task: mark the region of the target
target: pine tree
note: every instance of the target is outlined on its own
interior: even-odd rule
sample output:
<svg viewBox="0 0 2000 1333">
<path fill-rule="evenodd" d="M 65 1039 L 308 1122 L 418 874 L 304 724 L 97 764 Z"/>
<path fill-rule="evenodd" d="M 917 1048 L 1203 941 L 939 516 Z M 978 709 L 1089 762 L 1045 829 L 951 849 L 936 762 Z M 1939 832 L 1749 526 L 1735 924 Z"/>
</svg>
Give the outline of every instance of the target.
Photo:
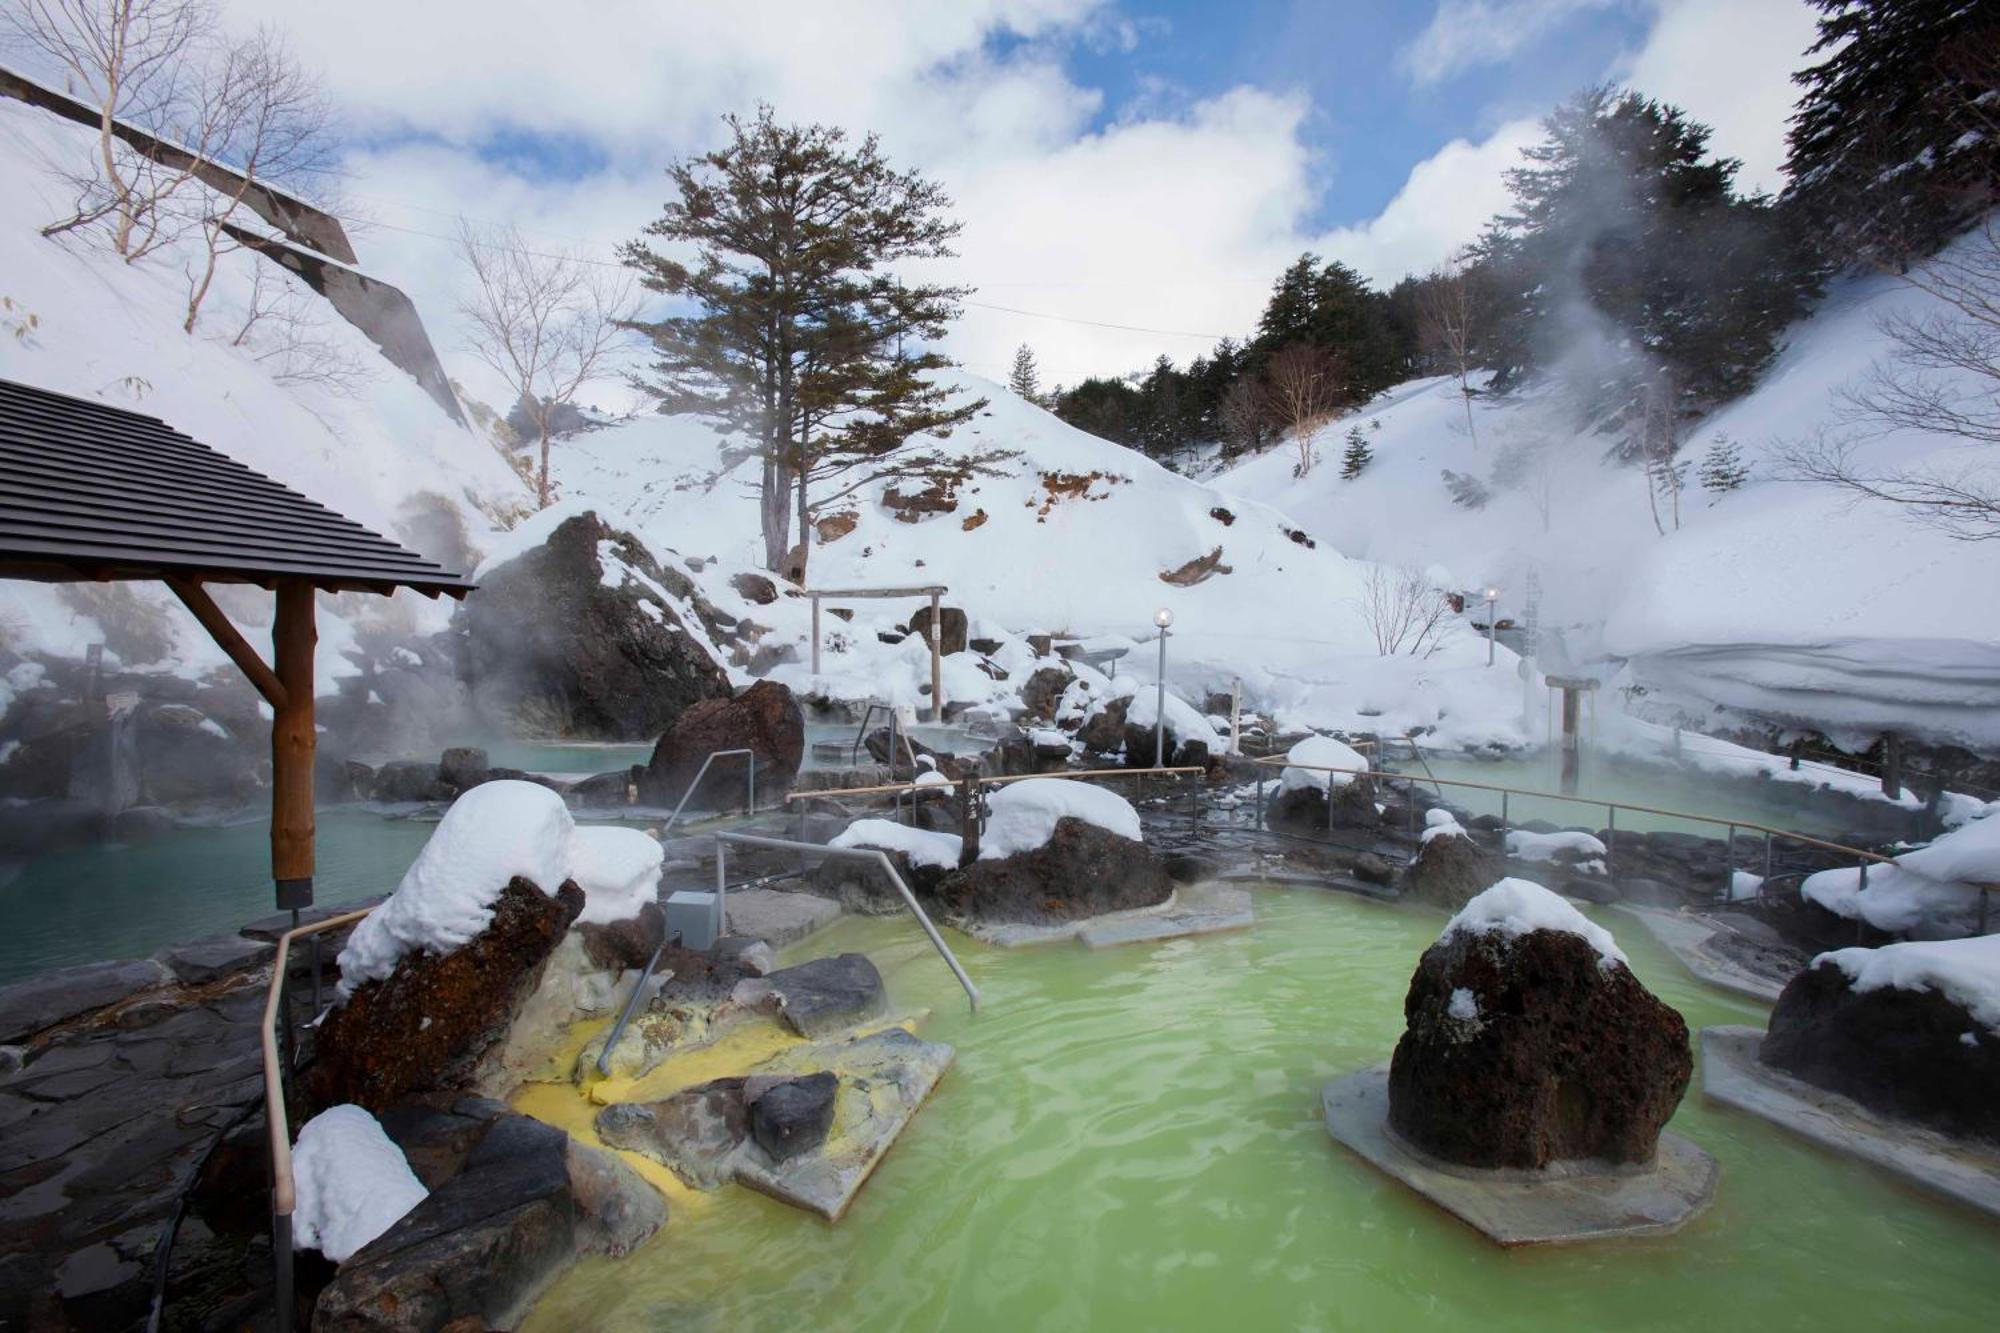
<svg viewBox="0 0 2000 1333">
<path fill-rule="evenodd" d="M 1031 403 L 1041 404 L 1038 369 L 1032 349 L 1025 343 L 1017 347 L 1008 381 L 1008 388 L 1019 397 Z"/>
<path fill-rule="evenodd" d="M 942 215 L 950 201 L 938 185 L 889 166 L 872 134 L 852 148 L 837 127 L 781 125 L 765 105 L 752 122 L 726 117 L 733 139 L 726 147 L 671 165 L 667 174 L 678 195 L 644 234 L 674 247 L 662 254 L 643 239 L 623 245 L 620 254 L 648 289 L 692 303 L 694 311 L 632 326 L 650 336 L 657 354 L 651 388 L 662 412 L 699 414 L 720 431 L 748 436 L 760 461 L 760 522 L 767 568 L 784 570 L 796 514 L 800 550 L 808 551 L 813 485 L 865 464 L 920 469 L 935 461 L 922 453 L 884 462 L 916 433 L 946 434 L 985 405 L 961 401 L 932 374 L 952 363 L 919 342 L 941 339 L 967 289 L 903 282 L 888 272 L 900 260 L 948 257 L 961 225 Z M 920 350 L 904 352 L 906 335 Z"/>
<path fill-rule="evenodd" d="M 1705 454 L 1697 474 L 1701 487 L 1716 498 L 1741 488 L 1749 478 L 1749 471 L 1742 459 L 1740 447 L 1726 436 L 1718 434 Z"/>
<path fill-rule="evenodd" d="M 1483 508 L 1491 499 L 1491 490 L 1475 476 L 1444 469 L 1441 474 L 1453 503 L 1463 508 L 1474 510 Z"/>
<path fill-rule="evenodd" d="M 1358 424 L 1350 428 L 1346 438 L 1346 446 L 1342 459 L 1341 478 L 1348 480 L 1358 478 L 1372 460 L 1372 453 L 1361 428 Z"/>
<path fill-rule="evenodd" d="M 2000 16 L 1991 5 L 1955 0 L 1809 0 L 1822 13 L 1812 54 L 1824 58 L 1793 76 L 1803 91 L 1793 117 L 1787 166 L 1792 183 L 1785 202 L 1799 213 L 1826 257 L 1841 266 L 1858 261 L 1899 266 L 1931 252 L 1994 205 L 2000 173 Z"/>
</svg>

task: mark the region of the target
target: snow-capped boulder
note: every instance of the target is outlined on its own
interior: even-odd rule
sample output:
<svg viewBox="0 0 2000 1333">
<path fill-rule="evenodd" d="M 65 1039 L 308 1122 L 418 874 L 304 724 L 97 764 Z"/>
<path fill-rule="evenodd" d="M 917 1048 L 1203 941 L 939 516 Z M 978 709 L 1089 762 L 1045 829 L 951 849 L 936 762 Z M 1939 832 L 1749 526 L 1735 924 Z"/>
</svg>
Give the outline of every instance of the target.
<svg viewBox="0 0 2000 1333">
<path fill-rule="evenodd" d="M 1143 843 L 1137 810 L 1116 793 L 1078 781 L 1046 777 L 1001 786 L 989 799 L 990 814 L 976 861 L 944 878 L 936 890 L 940 910 L 951 920 L 994 923 L 1053 924 L 1163 903 L 1174 891 L 1163 861 Z"/>
<path fill-rule="evenodd" d="M 679 800 L 712 752 L 747 748 L 755 753 L 757 786 L 767 801 L 788 790 L 803 761 L 805 744 L 804 715 L 790 688 L 773 680 L 760 680 L 736 696 L 705 699 L 686 708 L 658 742 L 639 783 L 640 800 L 652 805 L 671 805 Z M 689 805 L 699 808 L 735 806 L 746 791 L 744 756 L 715 759 Z"/>
<path fill-rule="evenodd" d="M 1537 1169 L 1580 1159 L 1631 1165 L 1652 1162 L 1659 1135 L 1689 1085 L 1693 1067 L 1685 1021 L 1638 982 L 1611 937 L 1557 895 L 1526 880 L 1504 879 L 1472 899 L 1422 957 L 1405 1000 L 1406 1029 L 1395 1050 L 1389 1079 L 1390 1125 L 1410 1146 L 1439 1159 L 1470 1167 Z"/>
<path fill-rule="evenodd" d="M 1760 1056 L 1766 1063 L 1883 1112 L 1926 1124 L 1947 1132 L 2000 1142 L 2000 934 L 1952 941 L 1898 943 L 1876 948 L 1847 948 L 1820 955 L 1787 985 L 1772 1013 Z"/>
<path fill-rule="evenodd" d="M 1987 815 L 1937 838 L 1930 845 L 1895 857 L 1895 864 L 1870 866 L 1864 886 L 1859 868 L 1850 866 L 1826 870 L 1807 877 L 1800 890 L 1804 899 L 1843 918 L 1859 920 L 1880 931 L 1924 939 L 1950 939 L 1965 936 L 1978 928 L 1981 895 L 1975 884 L 2000 884 L 2000 816 Z"/>
<path fill-rule="evenodd" d="M 863 818 L 852 823 L 828 844 L 840 848 L 884 851 L 919 901 L 930 902 L 941 879 L 959 866 L 963 840 L 956 834 L 923 829 L 880 818 Z M 826 857 L 814 870 L 812 880 L 817 891 L 837 899 L 846 910 L 870 915 L 894 915 L 907 909 L 902 899 L 877 865 L 849 857 Z"/>
<path fill-rule="evenodd" d="M 310 1084 L 318 1105 L 350 1102 L 377 1110 L 416 1089 L 462 1087 L 483 1057 L 507 1036 L 518 1012 L 539 984 L 548 959 L 586 904 L 584 891 L 571 881 L 574 825 L 560 797 L 542 786 L 499 780 L 471 789 L 450 808 L 393 895 L 356 927 L 338 958 L 340 1000 L 322 1021 Z"/>
<path fill-rule="evenodd" d="M 521 538 L 537 537 L 548 523 L 559 518 L 544 540 L 478 571 L 479 593 L 463 602 L 453 623 L 465 643 L 460 665 L 476 706 L 499 724 L 528 733 L 623 741 L 662 734 L 692 703 L 729 695 L 729 683 L 711 627 L 703 622 L 699 593 L 684 573 L 661 562 L 632 534 L 615 530 L 592 512 L 546 512 L 522 525 Z"/>
<path fill-rule="evenodd" d="M 1499 869 L 1497 863 L 1446 810 L 1434 808 L 1426 812 L 1426 821 L 1417 855 L 1402 872 L 1400 887 L 1402 897 L 1452 910 L 1464 907 L 1494 882 Z"/>
</svg>

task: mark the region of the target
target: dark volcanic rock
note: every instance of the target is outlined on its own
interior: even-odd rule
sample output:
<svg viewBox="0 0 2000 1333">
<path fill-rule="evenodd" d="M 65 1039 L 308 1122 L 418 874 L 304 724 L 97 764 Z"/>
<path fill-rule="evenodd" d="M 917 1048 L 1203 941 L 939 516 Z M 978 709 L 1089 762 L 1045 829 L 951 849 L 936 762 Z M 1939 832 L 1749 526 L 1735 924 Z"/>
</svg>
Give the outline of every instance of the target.
<svg viewBox="0 0 2000 1333">
<path fill-rule="evenodd" d="M 1131 701 L 1129 697 L 1112 700 L 1086 721 L 1076 734 L 1088 751 L 1106 755 L 1118 753 L 1125 744 L 1126 730 L 1126 717 Z"/>
<path fill-rule="evenodd" d="M 610 1146 L 638 1152 L 662 1162 L 686 1183 L 699 1189 L 716 1189 L 733 1175 L 736 1153 L 749 1132 L 743 1077 L 727 1077 L 689 1088 L 655 1102 L 613 1104 L 598 1114 L 595 1127 L 601 1140 Z"/>
<path fill-rule="evenodd" d="M 438 802 L 451 800 L 458 792 L 440 779 L 438 765 L 427 761 L 395 761 L 382 765 L 373 775 L 369 794 L 372 800 L 385 803 Z"/>
<path fill-rule="evenodd" d="M 1072 671 L 1066 667 L 1044 666 L 1034 671 L 1022 687 L 1021 696 L 1023 705 L 1032 716 L 1043 721 L 1052 721 L 1062 698 L 1074 676 Z"/>
<path fill-rule="evenodd" d="M 1761 1050 L 1761 1060 L 1806 1081 L 1843 1094 L 1875 1110 L 1926 1124 L 1948 1133 L 2000 1142 L 2000 1037 L 1973 1018 L 1965 1007 L 1935 989 L 1912 990 L 1884 987 L 1858 993 L 1841 967 L 1827 960 L 1798 973 L 1784 989 L 1774 1009 Z"/>
<path fill-rule="evenodd" d="M 769 605 L 778 599 L 778 591 L 774 582 L 767 576 L 751 572 L 741 572 L 731 577 L 730 584 L 745 600 L 758 605 Z"/>
<path fill-rule="evenodd" d="M 1687 1028 L 1680 1014 L 1657 999 L 1621 964 L 1604 965 L 1590 942 L 1569 932 L 1537 930 L 1518 937 L 1460 932 L 1431 946 L 1421 959 L 1404 1004 L 1407 1027 L 1393 1056 L 1389 1086 L 1391 1127 L 1411 1145 L 1435 1158 L 1470 1167 L 1540 1169 L 1553 1163 L 1586 1159 L 1636 1165 L 1653 1161 L 1659 1134 L 1684 1094 L 1693 1070 Z"/>
<path fill-rule="evenodd" d="M 306 1082 L 314 1105 L 320 1108 L 348 1101 L 378 1111 L 413 1092 L 460 1087 L 483 1056 L 506 1035 L 521 1005 L 538 985 L 547 959 L 585 903 L 581 889 L 567 881 L 553 898 L 517 876 L 496 899 L 490 926 L 463 946 L 448 954 L 410 953 L 388 977 L 364 983 L 326 1015 L 317 1032 L 317 1054 Z"/>
<path fill-rule="evenodd" d="M 445 750 L 437 767 L 438 780 L 459 794 L 487 780 L 490 765 L 487 750 L 475 747 L 453 747 Z"/>
<path fill-rule="evenodd" d="M 746 748 L 755 752 L 758 787 L 767 800 L 789 789 L 804 757 L 804 713 L 788 686 L 762 679 L 734 698 L 706 699 L 687 708 L 658 743 L 640 779 L 640 799 L 652 805 L 676 803 L 710 754 L 720 750 Z M 744 757 L 734 756 L 715 760 L 690 804 L 702 809 L 737 804 L 746 790 Z"/>
<path fill-rule="evenodd" d="M 815 1038 L 847 1029 L 884 1012 L 887 1000 L 879 971 L 863 953 L 846 953 L 833 957 L 821 958 L 770 973 L 762 982 L 777 996 L 783 1017 L 802 1037 Z"/>
<path fill-rule="evenodd" d="M 543 1287 L 583 1254 L 623 1255 L 654 1234 L 666 1220 L 666 1202 L 654 1188 L 614 1155 L 576 1142 L 561 1130 L 509 1112 L 497 1117 L 465 1158 L 462 1168 L 389 1229 L 350 1258 L 318 1298 L 312 1328 L 352 1333 L 364 1330 L 437 1330 L 456 1320 L 475 1320 L 480 1328 L 512 1326 Z"/>
<path fill-rule="evenodd" d="M 690 704 L 729 695 L 727 675 L 683 626 L 682 612 L 650 584 L 692 604 L 696 589 L 683 573 L 660 565 L 636 538 L 587 513 L 564 520 L 543 544 L 483 576 L 479 596 L 461 604 L 453 624 L 465 643 L 459 666 L 480 709 L 502 722 L 534 733 L 614 740 L 660 735 Z M 606 550 L 624 567 L 605 567 Z"/>
<path fill-rule="evenodd" d="M 939 907 L 958 920 L 1031 924 L 1053 924 L 1161 903 L 1169 899 L 1174 885 L 1160 857 L 1145 845 L 1076 818 L 1060 818 L 1049 841 L 1040 848 L 1006 857 L 977 861 L 945 877 L 936 890 Z"/>
<path fill-rule="evenodd" d="M 665 913 L 657 902 L 644 904 L 636 916 L 606 923 L 583 923 L 574 927 L 581 940 L 586 954 L 597 967 L 614 971 L 644 967 L 665 936 Z"/>
<path fill-rule="evenodd" d="M 1402 897 L 1452 910 L 1460 908 L 1500 878 L 1500 869 L 1494 858 L 1467 836 L 1440 833 L 1422 844 L 1416 857 L 1404 870 L 1401 883 Z"/>
<path fill-rule="evenodd" d="M 1331 786 L 1330 794 L 1314 786 L 1297 786 L 1280 791 L 1271 806 L 1270 818 L 1277 826 L 1307 831 L 1330 829 L 1371 829 L 1380 826 L 1381 818 L 1376 808 L 1377 794 L 1373 780 L 1357 778 L 1345 784 Z M 1329 813 L 1329 798 L 1333 807 Z"/>
<path fill-rule="evenodd" d="M 908 910 L 892 882 L 877 864 L 848 857 L 824 857 L 808 874 L 814 892 L 838 901 L 844 910 L 865 915 L 897 915 Z M 874 848 L 885 852 L 912 893 L 925 904 L 935 901 L 937 887 L 954 868 L 914 864 L 906 853 L 894 849 Z"/>
<path fill-rule="evenodd" d="M 946 656 L 966 651 L 968 644 L 968 618 L 963 608 L 944 606 L 939 609 L 939 621 L 941 637 L 938 642 L 940 654 Z M 923 606 L 913 615 L 907 626 L 910 633 L 923 636 L 927 642 L 932 640 L 931 614 L 929 606 Z"/>
<path fill-rule="evenodd" d="M 803 1077 L 784 1079 L 770 1086 L 750 1100 L 748 1120 L 751 1137 L 775 1161 L 781 1162 L 816 1148 L 825 1141 L 833 1121 L 839 1079 L 831 1071 L 821 1071 Z"/>
</svg>

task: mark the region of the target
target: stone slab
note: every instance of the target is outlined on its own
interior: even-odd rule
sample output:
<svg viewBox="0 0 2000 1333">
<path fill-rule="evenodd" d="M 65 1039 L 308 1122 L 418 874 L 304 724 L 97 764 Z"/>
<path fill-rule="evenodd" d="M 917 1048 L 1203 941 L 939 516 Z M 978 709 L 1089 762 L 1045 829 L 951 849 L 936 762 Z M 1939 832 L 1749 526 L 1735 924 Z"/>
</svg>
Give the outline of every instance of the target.
<svg viewBox="0 0 2000 1333">
<path fill-rule="evenodd" d="M 385 900 L 386 895 L 373 895 L 342 903 L 317 905 L 299 911 L 298 924 L 303 926 L 316 923 L 332 917 L 375 907 Z M 238 933 L 248 938 L 275 942 L 282 935 L 293 928 L 292 917 L 290 911 L 281 911 L 254 920 L 241 927 Z"/>
<path fill-rule="evenodd" d="M 1818 1145 L 1875 1165 L 1919 1187 L 1947 1196 L 2000 1220 L 2000 1148 L 1951 1136 L 1874 1111 L 1841 1094 L 1816 1087 L 1763 1064 L 1758 1056 L 1765 1033 L 1757 1028 L 1730 1025 L 1704 1028 L 1700 1034 L 1703 1094 L 1708 1099 L 1763 1118 Z"/>
<path fill-rule="evenodd" d="M 1082 943 L 1093 950 L 1126 944 L 1160 941 L 1254 926 L 1255 919 L 1250 890 L 1205 883 L 1180 890 L 1172 910 L 1161 914 L 1090 922 L 1077 934 Z"/>
<path fill-rule="evenodd" d="M 0 988 L 0 1042 L 15 1042 L 62 1022 L 128 998 L 139 991 L 172 980 L 171 972 L 154 960 L 97 962 L 63 969 Z"/>
<path fill-rule="evenodd" d="M 904 1029 L 894 1027 L 843 1042 L 815 1044 L 793 1050 L 758 1068 L 758 1073 L 797 1074 L 829 1069 L 840 1078 L 833 1128 L 821 1148 L 778 1163 L 747 1154 L 736 1165 L 735 1179 L 743 1185 L 832 1221 L 839 1221 L 858 1192 L 923 1105 L 955 1058 L 953 1046 L 919 1039 Z"/>
<path fill-rule="evenodd" d="M 1656 1163 L 1651 1168 L 1590 1170 L 1577 1163 L 1561 1172 L 1496 1171 L 1451 1167 L 1409 1149 L 1388 1126 L 1388 1066 L 1384 1064 L 1337 1078 L 1323 1086 L 1324 1119 L 1333 1138 L 1380 1170 L 1503 1246 L 1548 1245 L 1671 1233 L 1712 1202 L 1720 1167 L 1715 1159 L 1688 1140 L 1669 1131 L 1661 1136 Z"/>
<path fill-rule="evenodd" d="M 725 934 L 763 940 L 775 949 L 804 938 L 827 926 L 842 915 L 842 909 L 833 901 L 808 894 L 766 889 L 729 890 L 725 900 Z"/>
<path fill-rule="evenodd" d="M 1638 919 L 1652 937 L 1676 957 L 1698 980 L 1764 1004 L 1774 1004 L 1782 991 L 1782 983 L 1756 974 L 1707 948 L 1708 941 L 1719 932 L 1719 926 L 1700 917 L 1620 902 L 1614 908 Z"/>
<path fill-rule="evenodd" d="M 268 962 L 275 953 L 275 945 L 268 941 L 239 934 L 213 937 L 167 948 L 154 955 L 156 960 L 170 970 L 185 985 L 202 985 L 234 973 L 241 972 Z"/>
</svg>

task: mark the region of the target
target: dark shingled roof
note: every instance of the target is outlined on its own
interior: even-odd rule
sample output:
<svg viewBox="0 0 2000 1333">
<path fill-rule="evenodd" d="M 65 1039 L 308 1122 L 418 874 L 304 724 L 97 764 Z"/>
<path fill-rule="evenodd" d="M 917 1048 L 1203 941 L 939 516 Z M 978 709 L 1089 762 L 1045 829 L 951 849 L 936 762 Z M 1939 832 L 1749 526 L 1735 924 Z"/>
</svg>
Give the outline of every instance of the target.
<svg viewBox="0 0 2000 1333">
<path fill-rule="evenodd" d="M 305 577 L 320 589 L 389 592 L 400 587 L 461 597 L 475 586 L 469 581 L 148 416 L 0 379 L 0 576 L 53 581 L 184 576 L 265 584 L 284 577 Z"/>
</svg>

